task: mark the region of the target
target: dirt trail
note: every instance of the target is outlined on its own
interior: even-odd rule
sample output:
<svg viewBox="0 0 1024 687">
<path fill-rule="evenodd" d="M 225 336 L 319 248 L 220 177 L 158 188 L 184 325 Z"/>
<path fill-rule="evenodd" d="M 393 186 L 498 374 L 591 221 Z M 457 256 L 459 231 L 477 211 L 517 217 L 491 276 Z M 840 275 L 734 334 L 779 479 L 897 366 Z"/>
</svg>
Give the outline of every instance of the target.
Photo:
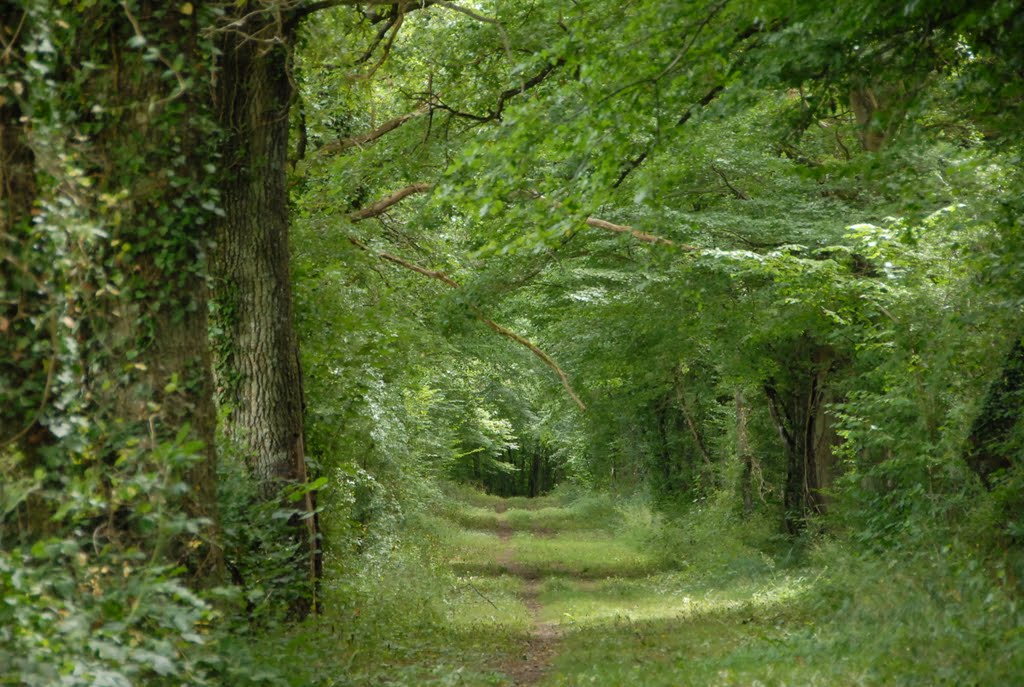
<svg viewBox="0 0 1024 687">
<path fill-rule="evenodd" d="M 509 659 L 500 666 L 501 670 L 510 676 L 517 687 L 525 687 L 538 684 L 548 672 L 555 656 L 562 634 L 556 623 L 540 621 L 542 606 L 539 600 L 541 580 L 515 562 L 515 550 L 510 542 L 514 529 L 506 519 L 499 519 L 497 533 L 500 540 L 506 543 L 496 558 L 499 565 L 513 575 L 520 577 L 523 581 L 523 589 L 521 597 L 530 614 L 529 636 L 519 655 Z M 500 514 L 507 510 L 507 504 L 500 503 L 495 506 L 495 511 Z"/>
</svg>

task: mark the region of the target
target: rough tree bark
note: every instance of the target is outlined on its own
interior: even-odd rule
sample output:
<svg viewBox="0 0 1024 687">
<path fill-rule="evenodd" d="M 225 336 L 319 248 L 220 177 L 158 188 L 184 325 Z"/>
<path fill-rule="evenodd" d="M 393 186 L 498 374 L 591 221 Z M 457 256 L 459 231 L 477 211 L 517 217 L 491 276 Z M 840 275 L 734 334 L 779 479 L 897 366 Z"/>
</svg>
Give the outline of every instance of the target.
<svg viewBox="0 0 1024 687">
<path fill-rule="evenodd" d="M 221 189 L 224 217 L 219 229 L 214 274 L 218 310 L 227 336 L 218 347 L 219 386 L 230 411 L 228 432 L 247 449 L 248 466 L 267 499 L 278 498 L 286 485 L 305 485 L 307 481 L 303 433 L 303 389 L 294 322 L 290 276 L 288 200 L 286 181 L 290 107 L 294 93 L 290 71 L 295 37 L 294 19 L 254 2 L 246 2 L 234 8 L 238 19 L 220 32 L 215 101 L 216 116 L 225 135 L 221 152 L 225 174 Z M 316 582 L 323 572 L 314 492 L 305 492 L 303 510 L 314 515 L 294 520 L 310 579 Z M 296 608 L 296 615 L 303 615 L 310 609 Z M 315 593 L 309 608 L 316 608 Z"/>
</svg>

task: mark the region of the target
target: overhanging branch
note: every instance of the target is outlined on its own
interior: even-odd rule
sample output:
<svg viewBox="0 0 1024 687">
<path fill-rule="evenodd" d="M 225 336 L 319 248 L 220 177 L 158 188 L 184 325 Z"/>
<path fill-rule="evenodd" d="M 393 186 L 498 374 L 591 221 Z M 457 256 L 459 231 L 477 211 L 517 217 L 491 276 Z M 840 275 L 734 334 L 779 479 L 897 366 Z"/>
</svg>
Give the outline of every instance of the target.
<svg viewBox="0 0 1024 687">
<path fill-rule="evenodd" d="M 475 305 L 470 305 L 470 309 L 474 316 L 494 332 L 525 347 L 535 356 L 555 372 L 567 393 L 582 411 L 587 410 L 585 405 L 573 388 L 566 373 L 547 353 L 526 338 L 486 317 L 482 311 Z M 438 281 L 453 289 L 460 289 L 461 285 L 444 272 L 436 270 L 430 270 L 404 258 L 389 253 L 374 250 L 354 237 L 349 236 L 348 240 L 357 247 L 382 259 Z"/>
<path fill-rule="evenodd" d="M 638 230 L 630 226 L 616 224 L 594 217 L 589 217 L 585 219 L 585 224 L 591 227 L 598 228 L 617 233 L 627 234 L 640 241 L 656 245 L 658 244 L 670 246 L 689 252 L 698 251 L 698 247 L 687 244 L 680 244 L 668 239 Z"/>
<path fill-rule="evenodd" d="M 352 222 L 357 222 L 381 215 L 389 208 L 396 204 L 405 198 L 416 193 L 428 192 L 434 188 L 433 184 L 427 183 L 416 183 L 403 188 L 368 206 L 354 212 L 350 213 L 349 218 Z"/>
<path fill-rule="evenodd" d="M 561 58 L 547 64 L 536 74 L 519 85 L 505 90 L 499 94 L 495 107 L 487 114 L 479 115 L 458 110 L 435 98 L 430 102 L 433 108 L 446 111 L 457 117 L 468 119 L 482 123 L 493 121 L 500 121 L 505 107 L 510 99 L 517 95 L 523 94 L 546 80 L 554 71 L 565 64 L 565 58 Z"/>
</svg>

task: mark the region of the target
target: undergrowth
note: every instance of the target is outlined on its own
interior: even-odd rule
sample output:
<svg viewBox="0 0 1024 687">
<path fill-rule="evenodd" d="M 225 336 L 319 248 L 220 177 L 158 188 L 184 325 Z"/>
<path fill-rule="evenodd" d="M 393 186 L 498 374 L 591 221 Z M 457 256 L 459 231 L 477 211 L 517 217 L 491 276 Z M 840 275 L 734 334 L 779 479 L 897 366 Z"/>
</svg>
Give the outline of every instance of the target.
<svg viewBox="0 0 1024 687">
<path fill-rule="evenodd" d="M 338 687 L 377 685 L 509 685 L 499 667 L 521 656 L 531 620 L 521 598 L 527 579 L 536 578 L 540 621 L 559 625 L 564 633 L 553 667 L 541 685 L 648 685 L 1016 685 L 1024 673 L 1024 617 L 1011 568 L 979 553 L 978 543 L 948 530 L 929 538 L 920 536 L 882 550 L 866 551 L 842 537 L 813 531 L 796 541 L 778 535 L 776 512 L 761 512 L 745 518 L 722 496 L 670 515 L 655 512 L 641 494 L 628 497 L 580 492 L 556 494 L 530 509 L 461 488 L 447 486 L 406 513 L 393 504 L 377 510 L 379 533 L 364 532 L 363 545 L 332 558 L 324 587 L 325 615 L 284 633 L 266 634 L 249 648 L 234 647 L 236 657 L 248 656 L 261 668 L 247 667 L 247 684 Z"/>
</svg>

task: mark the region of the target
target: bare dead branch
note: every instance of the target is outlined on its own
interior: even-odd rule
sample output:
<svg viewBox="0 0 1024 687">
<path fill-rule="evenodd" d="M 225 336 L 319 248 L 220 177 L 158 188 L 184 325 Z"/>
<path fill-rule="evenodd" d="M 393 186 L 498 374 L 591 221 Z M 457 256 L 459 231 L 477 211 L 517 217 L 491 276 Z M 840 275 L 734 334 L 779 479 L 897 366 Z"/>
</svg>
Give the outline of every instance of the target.
<svg viewBox="0 0 1024 687">
<path fill-rule="evenodd" d="M 474 307 L 474 312 L 480 320 L 495 332 L 527 348 L 554 371 L 557 375 L 566 391 L 581 410 L 586 411 L 586 406 L 574 390 L 566 374 L 548 354 L 524 337 L 508 329 L 485 317 Z"/>
<path fill-rule="evenodd" d="M 381 215 L 389 208 L 409 196 L 417 193 L 428 192 L 434 188 L 433 184 L 427 183 L 416 183 L 403 188 L 368 206 L 354 212 L 350 213 L 349 218 L 352 222 L 357 222 Z"/>
<path fill-rule="evenodd" d="M 680 244 L 665 238 L 637 230 L 630 226 L 616 224 L 594 217 L 588 217 L 584 222 L 589 226 L 602 229 L 613 232 L 627 234 L 640 241 L 656 245 L 658 244 L 670 246 L 689 252 L 695 252 L 700 250 L 695 246 L 684 244 Z"/>
</svg>

